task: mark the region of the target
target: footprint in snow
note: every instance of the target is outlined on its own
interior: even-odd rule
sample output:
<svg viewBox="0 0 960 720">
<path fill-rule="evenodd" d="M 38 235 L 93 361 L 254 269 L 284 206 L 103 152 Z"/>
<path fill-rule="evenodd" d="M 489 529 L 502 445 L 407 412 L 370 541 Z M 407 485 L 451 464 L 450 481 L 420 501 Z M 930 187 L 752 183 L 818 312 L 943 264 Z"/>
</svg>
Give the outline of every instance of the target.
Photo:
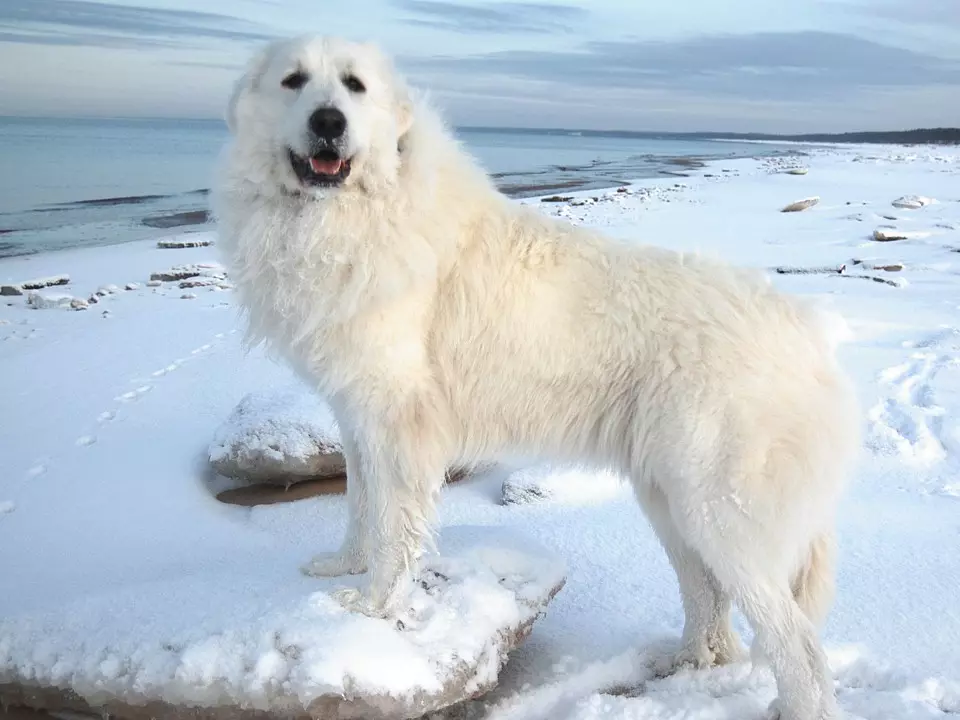
<svg viewBox="0 0 960 720">
<path fill-rule="evenodd" d="M 147 385 L 143 385 L 131 391 L 125 392 L 114 399 L 120 402 L 129 402 L 136 399 L 151 390 L 151 386 Z"/>
</svg>

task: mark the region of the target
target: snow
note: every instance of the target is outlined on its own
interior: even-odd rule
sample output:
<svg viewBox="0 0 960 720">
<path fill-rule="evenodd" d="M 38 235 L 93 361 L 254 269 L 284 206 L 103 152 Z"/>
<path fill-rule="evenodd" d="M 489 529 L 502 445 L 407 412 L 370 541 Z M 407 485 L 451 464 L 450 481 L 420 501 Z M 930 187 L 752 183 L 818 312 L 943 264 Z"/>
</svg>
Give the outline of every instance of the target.
<svg viewBox="0 0 960 720">
<path fill-rule="evenodd" d="M 0 670 L 125 692 L 160 687 L 169 698 L 195 698 L 211 692 L 262 703 L 280 683 L 295 698 L 338 686 L 347 674 L 403 692 L 438 680 L 430 665 L 445 652 L 479 653 L 484 632 L 523 606 L 505 596 L 490 574 L 510 563 L 535 589 L 567 567 L 567 583 L 500 674 L 499 687 L 472 704 L 479 717 L 566 720 L 649 718 L 759 718 L 776 691 L 768 671 L 745 665 L 660 677 L 659 663 L 682 632 L 682 613 L 673 572 L 629 491 L 571 468 L 491 469 L 445 488 L 441 504 L 440 556 L 429 560 L 457 581 L 441 601 L 416 595 L 424 616 L 404 633 L 337 610 L 328 593 L 359 578 L 324 581 L 302 577 L 297 568 L 314 553 L 337 548 L 346 523 L 342 497 L 324 496 L 250 509 L 218 503 L 211 492 L 208 448 L 242 397 L 288 392 L 310 407 L 291 372 L 259 351 L 245 351 L 233 293 L 214 286 L 192 288 L 193 302 L 181 302 L 177 281 L 146 286 L 151 275 L 179 262 L 203 267 L 200 276 L 218 273 L 216 248 L 162 249 L 149 242 L 0 260 L 0 280 L 70 273 L 68 292 L 79 298 L 108 285 L 141 287 L 103 297 L 86 312 L 33 312 L 22 297 L 4 297 L 0 307 L 0 402 L 5 410 L 0 441 Z M 848 718 L 916 720 L 960 711 L 960 149 L 886 146 L 816 148 L 797 146 L 805 157 L 720 162 L 692 172 L 681 184 L 667 178 L 620 191 L 571 193 L 576 202 L 522 202 L 623 238 L 704 253 L 758 268 L 808 269 L 804 272 L 771 273 L 772 282 L 789 291 L 819 299 L 845 316 L 852 338 L 838 350 L 858 385 L 866 434 L 862 457 L 840 510 L 838 596 L 823 633 L 842 708 Z M 565 490 L 544 502 L 503 505 L 501 488 L 512 471 Z M 877 243 L 872 231 L 892 221 L 910 239 Z M 319 653 L 296 661 L 282 651 L 295 639 Z M 780 213 L 789 202 L 817 195 L 821 202 L 801 213 Z M 914 209 L 893 209 L 893 201 L 910 196 L 938 199 Z M 750 633 L 738 615 L 736 626 L 748 642 Z M 784 172 L 800 163 L 806 175 Z M 373 663 L 371 647 L 388 660 Z"/>
<path fill-rule="evenodd" d="M 250 565 L 244 558 L 206 573 L 166 578 L 148 578 L 87 597 L 81 597 L 0 621 L 0 677 L 11 672 L 33 685 L 69 686 L 87 697 L 105 693 L 133 702 L 158 696 L 171 703 L 220 705 L 232 703 L 258 709 L 276 708 L 276 703 L 305 707 L 321 696 L 438 693 L 449 680 L 450 657 L 469 665 L 482 658 L 473 684 L 482 687 L 496 681 L 497 664 L 485 658 L 493 651 L 491 640 L 504 628 L 516 628 L 535 617 L 539 600 L 563 580 L 564 566 L 544 550 L 531 548 L 530 541 L 502 535 L 491 537 L 475 528 L 457 527 L 444 534 L 440 556 L 425 563 L 425 585 L 414 586 L 410 610 L 397 623 L 347 613 L 328 593 L 334 582 L 311 581 L 281 566 Z"/>
</svg>

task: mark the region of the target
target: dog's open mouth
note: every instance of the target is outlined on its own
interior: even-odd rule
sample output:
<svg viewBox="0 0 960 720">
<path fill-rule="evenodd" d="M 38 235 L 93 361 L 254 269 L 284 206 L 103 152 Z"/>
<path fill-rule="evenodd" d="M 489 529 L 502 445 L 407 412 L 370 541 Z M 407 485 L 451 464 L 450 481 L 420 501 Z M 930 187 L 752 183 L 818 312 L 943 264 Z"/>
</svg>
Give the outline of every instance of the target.
<svg viewBox="0 0 960 720">
<path fill-rule="evenodd" d="M 291 165 L 300 182 L 306 186 L 335 187 L 341 185 L 350 174 L 350 160 L 341 158 L 336 152 L 327 150 L 320 151 L 308 157 L 301 156 L 288 149 Z"/>
</svg>

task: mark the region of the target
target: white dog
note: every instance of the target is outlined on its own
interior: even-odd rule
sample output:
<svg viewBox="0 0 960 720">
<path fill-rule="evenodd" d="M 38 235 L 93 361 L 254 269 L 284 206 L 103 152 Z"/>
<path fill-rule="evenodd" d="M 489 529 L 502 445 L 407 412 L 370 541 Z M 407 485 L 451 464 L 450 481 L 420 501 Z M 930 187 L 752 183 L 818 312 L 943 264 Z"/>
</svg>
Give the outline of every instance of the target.
<svg viewBox="0 0 960 720">
<path fill-rule="evenodd" d="M 447 467 L 517 457 L 585 463 L 622 472 L 630 480 L 678 575 L 686 621 L 679 662 L 702 667 L 739 659 L 742 649 L 729 620 L 731 601 L 742 609 L 757 634 L 756 647 L 776 673 L 783 719 L 827 718 L 835 713 L 833 685 L 816 630 L 832 599 L 834 509 L 858 441 L 858 407 L 834 359 L 835 336 L 824 314 L 779 294 L 760 276 L 661 249 L 620 244 L 505 199 L 428 108 L 414 100 L 387 58 L 374 47 L 318 36 L 272 43 L 253 59 L 230 101 L 227 120 L 232 132 L 215 198 L 221 237 L 254 338 L 279 350 L 332 405 L 342 430 L 349 482 L 350 527 L 339 551 L 315 557 L 303 570 L 318 577 L 370 571 L 366 589 L 338 593 L 346 607 L 383 617 L 398 609 L 433 525 L 435 501 Z"/>
</svg>

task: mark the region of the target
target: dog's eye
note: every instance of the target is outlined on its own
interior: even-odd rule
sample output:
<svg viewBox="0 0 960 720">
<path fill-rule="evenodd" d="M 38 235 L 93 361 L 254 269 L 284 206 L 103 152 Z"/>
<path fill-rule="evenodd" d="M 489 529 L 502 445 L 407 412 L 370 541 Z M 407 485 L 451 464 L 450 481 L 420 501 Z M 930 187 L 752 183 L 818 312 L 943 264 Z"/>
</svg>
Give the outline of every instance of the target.
<svg viewBox="0 0 960 720">
<path fill-rule="evenodd" d="M 283 87 L 294 90 L 299 90 L 308 82 L 308 75 L 302 71 L 296 71 L 284 77 L 281 83 Z"/>
<path fill-rule="evenodd" d="M 366 88 L 362 81 L 353 74 L 343 76 L 342 81 L 343 85 L 352 93 L 365 93 Z"/>
</svg>

